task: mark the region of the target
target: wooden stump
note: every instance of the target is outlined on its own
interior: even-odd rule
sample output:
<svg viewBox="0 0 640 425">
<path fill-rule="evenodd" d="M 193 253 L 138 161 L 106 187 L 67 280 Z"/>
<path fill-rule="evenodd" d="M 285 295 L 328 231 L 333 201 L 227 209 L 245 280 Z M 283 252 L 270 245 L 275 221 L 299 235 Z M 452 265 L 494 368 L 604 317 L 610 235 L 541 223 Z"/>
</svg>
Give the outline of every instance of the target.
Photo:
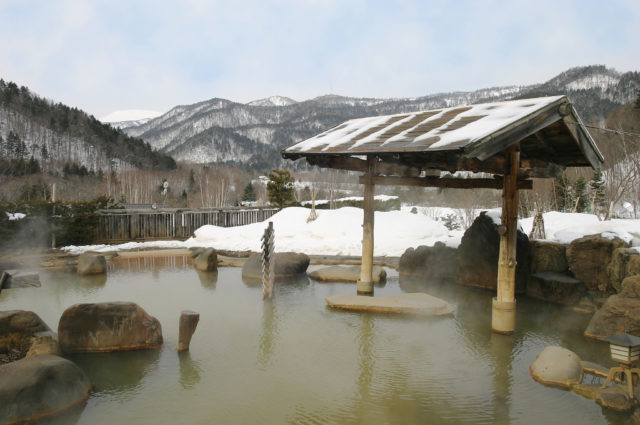
<svg viewBox="0 0 640 425">
<path fill-rule="evenodd" d="M 185 310 L 181 312 L 179 323 L 179 338 L 178 351 L 184 351 L 189 350 L 190 341 L 199 321 L 199 313 L 192 311 Z"/>
</svg>

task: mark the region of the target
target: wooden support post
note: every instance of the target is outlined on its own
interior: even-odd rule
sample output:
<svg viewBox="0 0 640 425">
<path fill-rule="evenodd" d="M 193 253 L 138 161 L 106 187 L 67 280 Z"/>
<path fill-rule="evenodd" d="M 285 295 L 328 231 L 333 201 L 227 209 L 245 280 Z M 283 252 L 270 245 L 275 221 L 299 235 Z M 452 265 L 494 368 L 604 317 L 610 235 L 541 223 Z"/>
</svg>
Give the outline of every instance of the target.
<svg viewBox="0 0 640 425">
<path fill-rule="evenodd" d="M 500 246 L 498 264 L 497 287 L 497 297 L 493 299 L 492 310 L 492 328 L 494 332 L 504 334 L 512 334 L 515 330 L 516 303 L 515 299 L 516 257 L 518 198 L 517 180 L 519 167 L 519 146 L 513 145 L 507 151 L 507 169 L 505 173 L 503 191 L 502 224 L 499 228 L 500 236 Z"/>
<path fill-rule="evenodd" d="M 362 294 L 373 295 L 373 280 L 372 276 L 374 241 L 374 187 L 373 180 L 375 172 L 375 167 L 377 159 L 375 156 L 367 156 L 367 170 L 364 181 L 363 224 L 362 255 L 360 279 L 357 282 L 357 294 Z"/>
</svg>

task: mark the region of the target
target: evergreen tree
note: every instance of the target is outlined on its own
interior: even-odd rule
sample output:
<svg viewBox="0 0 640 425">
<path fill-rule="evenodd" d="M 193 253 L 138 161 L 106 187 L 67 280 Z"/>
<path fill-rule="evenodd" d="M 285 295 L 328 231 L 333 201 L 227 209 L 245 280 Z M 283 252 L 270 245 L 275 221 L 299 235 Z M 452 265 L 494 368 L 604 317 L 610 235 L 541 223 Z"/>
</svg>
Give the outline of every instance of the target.
<svg viewBox="0 0 640 425">
<path fill-rule="evenodd" d="M 634 107 L 637 109 L 640 109 L 640 92 L 639 90 L 637 97 L 637 99 L 636 99 Z"/>
<path fill-rule="evenodd" d="M 253 186 L 251 182 L 250 182 L 245 186 L 244 191 L 244 193 L 242 199 L 242 201 L 251 202 L 256 201 L 256 194 Z"/>
<path fill-rule="evenodd" d="M 290 174 L 289 170 L 283 169 L 281 170 L 273 170 L 269 175 L 269 181 L 267 184 L 267 193 L 270 203 L 280 209 L 290 204 L 294 201 L 294 188 L 293 184 L 295 180 Z"/>
<path fill-rule="evenodd" d="M 593 171 L 593 176 L 589 184 L 589 193 L 591 201 L 591 212 L 595 214 L 599 211 L 606 210 L 607 206 L 604 188 L 604 182 L 603 175 L 601 169 L 597 169 Z"/>
<path fill-rule="evenodd" d="M 7 136 L 6 146 L 7 152 L 7 156 L 17 158 L 21 148 L 21 141 L 18 135 L 11 130 Z"/>
<path fill-rule="evenodd" d="M 589 207 L 588 196 L 586 192 L 587 183 L 584 177 L 579 177 L 575 182 L 573 186 L 573 200 L 575 211 L 580 213 L 587 212 Z"/>
</svg>

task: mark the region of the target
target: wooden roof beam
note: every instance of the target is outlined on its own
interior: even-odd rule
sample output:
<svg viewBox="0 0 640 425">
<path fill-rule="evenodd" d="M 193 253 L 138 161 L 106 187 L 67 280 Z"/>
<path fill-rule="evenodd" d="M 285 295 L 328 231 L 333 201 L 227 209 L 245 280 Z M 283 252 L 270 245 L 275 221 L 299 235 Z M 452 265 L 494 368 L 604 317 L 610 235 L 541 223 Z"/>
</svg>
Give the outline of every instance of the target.
<svg viewBox="0 0 640 425">
<path fill-rule="evenodd" d="M 480 188 L 493 189 L 502 189 L 504 181 L 503 176 L 496 176 L 492 179 L 472 178 L 465 179 L 459 178 L 444 178 L 422 177 L 403 177 L 381 176 L 375 176 L 373 180 L 374 185 L 416 186 L 423 187 L 455 188 L 458 189 L 476 189 Z M 518 180 L 518 189 L 532 189 L 532 180 Z M 361 176 L 359 180 L 361 184 L 365 184 L 365 176 Z"/>
</svg>

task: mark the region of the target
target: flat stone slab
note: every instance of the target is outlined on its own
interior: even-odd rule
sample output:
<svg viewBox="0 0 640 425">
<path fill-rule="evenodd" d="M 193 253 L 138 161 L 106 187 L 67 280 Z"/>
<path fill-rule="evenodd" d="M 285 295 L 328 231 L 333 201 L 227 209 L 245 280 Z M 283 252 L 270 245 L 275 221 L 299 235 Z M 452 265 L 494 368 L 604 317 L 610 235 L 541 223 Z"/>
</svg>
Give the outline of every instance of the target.
<svg viewBox="0 0 640 425">
<path fill-rule="evenodd" d="M 0 283 L 0 289 L 35 287 L 41 287 L 41 283 L 39 279 L 39 274 L 36 272 L 20 270 L 6 270 L 2 273 L 3 277 Z"/>
<path fill-rule="evenodd" d="M 360 277 L 360 266 L 338 266 L 336 265 L 315 270 L 307 274 L 309 277 L 315 280 L 326 282 L 356 282 Z M 386 271 L 381 267 L 377 266 L 373 266 L 372 273 L 373 282 L 376 284 L 386 281 Z"/>
<path fill-rule="evenodd" d="M 409 293 L 391 297 L 377 297 L 350 295 L 339 295 L 327 297 L 325 300 L 330 307 L 349 310 L 387 313 L 408 314 L 428 316 L 435 316 L 448 315 L 453 313 L 454 307 L 449 303 L 443 300 L 424 293 Z"/>
</svg>

